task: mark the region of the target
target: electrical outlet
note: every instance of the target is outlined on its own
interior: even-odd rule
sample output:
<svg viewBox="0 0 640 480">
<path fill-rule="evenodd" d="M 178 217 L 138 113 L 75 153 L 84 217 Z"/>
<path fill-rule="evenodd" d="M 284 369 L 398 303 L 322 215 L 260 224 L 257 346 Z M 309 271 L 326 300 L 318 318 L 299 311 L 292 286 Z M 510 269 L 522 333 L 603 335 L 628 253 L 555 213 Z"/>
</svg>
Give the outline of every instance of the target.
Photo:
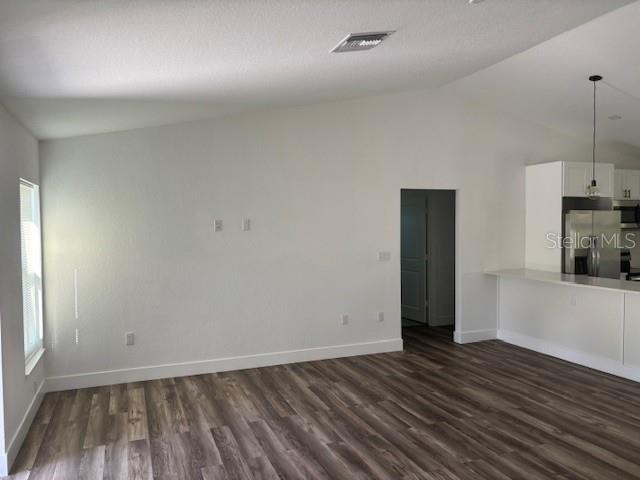
<svg viewBox="0 0 640 480">
<path fill-rule="evenodd" d="M 215 232 L 219 232 L 223 230 L 223 221 L 220 219 L 215 219 L 214 222 L 214 230 Z"/>
<path fill-rule="evenodd" d="M 241 225 L 242 231 L 249 231 L 251 227 L 251 220 L 248 218 L 244 218 Z"/>
<path fill-rule="evenodd" d="M 378 322 L 383 322 L 384 320 L 384 312 L 377 312 L 377 318 Z"/>
<path fill-rule="evenodd" d="M 125 335 L 125 342 L 126 346 L 130 346 L 134 345 L 135 341 L 135 336 L 134 332 L 126 332 Z"/>
<path fill-rule="evenodd" d="M 342 325 L 347 325 L 349 322 L 349 315 L 347 314 L 342 314 L 341 317 L 341 321 Z"/>
<path fill-rule="evenodd" d="M 78 345 L 79 345 L 79 330 L 77 327 L 75 330 L 75 344 Z"/>
</svg>

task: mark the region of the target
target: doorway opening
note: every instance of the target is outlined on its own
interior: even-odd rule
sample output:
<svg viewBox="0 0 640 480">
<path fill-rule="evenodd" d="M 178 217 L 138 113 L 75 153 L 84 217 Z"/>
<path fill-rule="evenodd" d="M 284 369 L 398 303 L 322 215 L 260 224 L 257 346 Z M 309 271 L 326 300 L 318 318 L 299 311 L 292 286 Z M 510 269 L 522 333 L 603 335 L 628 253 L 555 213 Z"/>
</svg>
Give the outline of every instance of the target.
<svg viewBox="0 0 640 480">
<path fill-rule="evenodd" d="M 455 190 L 435 190 L 401 189 L 401 308 L 403 337 L 416 333 L 416 329 L 422 329 L 440 337 L 445 336 L 449 339 L 453 339 L 456 300 L 455 289 L 456 282 L 455 267 L 455 230 L 456 194 Z"/>
</svg>

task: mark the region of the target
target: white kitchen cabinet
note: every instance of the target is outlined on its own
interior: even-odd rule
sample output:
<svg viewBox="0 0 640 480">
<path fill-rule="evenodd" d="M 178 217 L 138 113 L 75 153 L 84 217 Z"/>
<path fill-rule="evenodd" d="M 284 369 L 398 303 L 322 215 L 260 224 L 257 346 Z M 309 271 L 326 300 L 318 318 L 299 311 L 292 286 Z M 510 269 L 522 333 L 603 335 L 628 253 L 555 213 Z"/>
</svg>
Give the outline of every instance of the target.
<svg viewBox="0 0 640 480">
<path fill-rule="evenodd" d="M 548 234 L 562 235 L 562 198 L 563 162 L 552 162 L 527 166 L 525 178 L 525 207 L 526 211 L 525 234 L 525 266 L 531 269 L 560 272 L 562 264 L 561 248 L 550 248 L 547 239 Z"/>
<path fill-rule="evenodd" d="M 628 199 L 636 200 L 640 199 L 640 171 L 636 170 L 628 170 L 625 177 L 626 187 L 628 190 Z"/>
<path fill-rule="evenodd" d="M 626 199 L 626 189 L 624 181 L 624 175 L 625 171 L 616 169 L 614 172 L 614 199 Z"/>
<path fill-rule="evenodd" d="M 589 175 L 589 171 L 586 164 L 571 162 L 563 162 L 563 187 L 562 196 L 577 197 L 585 196 L 587 187 L 589 185 L 591 176 Z"/>
<path fill-rule="evenodd" d="M 614 198 L 621 200 L 640 200 L 640 170 L 620 170 L 616 169 L 614 173 Z"/>
<path fill-rule="evenodd" d="M 572 162 L 563 162 L 563 183 L 562 196 L 567 197 L 587 197 L 587 188 L 591 183 L 593 170 L 592 163 Z M 601 197 L 614 197 L 614 164 L 596 163 L 595 176 Z"/>
</svg>

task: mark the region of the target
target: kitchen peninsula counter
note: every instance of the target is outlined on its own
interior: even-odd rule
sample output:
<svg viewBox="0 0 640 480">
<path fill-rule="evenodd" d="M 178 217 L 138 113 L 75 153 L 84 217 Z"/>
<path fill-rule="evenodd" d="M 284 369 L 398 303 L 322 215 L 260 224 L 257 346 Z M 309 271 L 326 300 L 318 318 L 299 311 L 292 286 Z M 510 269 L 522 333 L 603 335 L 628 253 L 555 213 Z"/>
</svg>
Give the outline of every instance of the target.
<svg viewBox="0 0 640 480">
<path fill-rule="evenodd" d="M 487 274 L 502 277 L 520 278 L 524 279 L 558 284 L 578 286 L 582 287 L 640 293 L 640 282 L 606 278 L 600 277 L 592 277 L 585 275 L 577 275 L 529 269 L 509 269 L 487 272 Z"/>
<path fill-rule="evenodd" d="M 640 382 L 640 282 L 574 275 L 528 269 L 512 269 L 486 273 L 497 278 L 498 305 L 497 312 L 497 339 L 588 367 Z"/>
</svg>

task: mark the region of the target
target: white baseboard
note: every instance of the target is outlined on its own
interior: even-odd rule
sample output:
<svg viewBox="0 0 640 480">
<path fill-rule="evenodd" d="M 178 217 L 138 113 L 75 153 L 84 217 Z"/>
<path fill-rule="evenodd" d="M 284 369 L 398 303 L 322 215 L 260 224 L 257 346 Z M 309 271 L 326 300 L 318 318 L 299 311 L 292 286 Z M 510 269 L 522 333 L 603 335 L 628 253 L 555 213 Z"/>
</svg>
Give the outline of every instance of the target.
<svg viewBox="0 0 640 480">
<path fill-rule="evenodd" d="M 496 329 L 488 329 L 484 330 L 463 331 L 455 330 L 454 333 L 454 342 L 461 344 L 477 342 L 489 340 L 493 340 L 497 338 L 497 333 Z"/>
<path fill-rule="evenodd" d="M 20 448 L 24 441 L 31 425 L 40 406 L 45 393 L 45 379 L 40 384 L 21 421 L 16 432 L 10 441 L 6 449 L 0 456 L 0 476 L 7 476 L 8 472 L 16 458 Z"/>
<path fill-rule="evenodd" d="M 379 341 L 285 351 L 208 360 L 131 368 L 52 377 L 46 378 L 46 391 L 58 391 L 156 379 L 185 376 L 276 365 L 361 355 L 399 351 L 403 350 L 403 343 L 401 338 Z"/>
<path fill-rule="evenodd" d="M 619 361 L 599 356 L 594 355 L 581 351 L 572 349 L 543 340 L 517 333 L 503 330 L 498 330 L 498 339 L 502 340 L 508 343 L 532 350 L 590 368 L 628 379 L 640 382 L 640 366 L 635 366 L 625 365 Z"/>
</svg>

